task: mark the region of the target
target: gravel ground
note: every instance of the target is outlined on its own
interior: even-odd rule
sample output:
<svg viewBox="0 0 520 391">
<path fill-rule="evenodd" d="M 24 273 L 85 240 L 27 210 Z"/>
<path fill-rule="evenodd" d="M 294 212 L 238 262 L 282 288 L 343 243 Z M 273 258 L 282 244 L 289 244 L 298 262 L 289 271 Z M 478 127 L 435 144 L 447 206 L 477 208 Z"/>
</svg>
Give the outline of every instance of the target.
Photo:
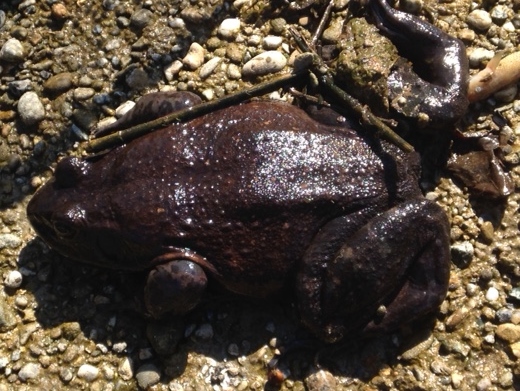
<svg viewBox="0 0 520 391">
<path fill-rule="evenodd" d="M 79 266 L 57 256 L 35 237 L 26 219 L 25 208 L 31 193 L 50 177 L 58 157 L 82 153 L 81 142 L 98 120 L 108 121 L 115 108 L 150 91 L 167 88 L 197 92 L 206 100 L 224 96 L 258 81 L 257 75 L 289 70 L 292 49 L 286 27 L 291 24 L 312 30 L 317 16 L 309 9 L 276 14 L 267 1 L 105 0 L 25 0 L 0 3 L 0 110 L 1 126 L 0 153 L 0 271 L 4 285 L 0 291 L 0 390 L 67 389 L 116 390 L 266 390 L 267 363 L 292 340 L 306 341 L 308 335 L 299 326 L 290 301 L 252 302 L 220 294 L 184 319 L 150 323 L 135 312 L 139 277 Z M 281 385 L 282 390 L 508 390 L 520 388 L 520 286 L 518 192 L 501 202 L 476 200 L 446 177 L 427 196 L 440 202 L 450 218 L 453 262 L 449 294 L 436 319 L 413 330 L 337 348 L 297 350 L 278 365 L 289 376 Z M 406 7 L 425 6 L 435 17 L 435 24 L 465 41 L 474 73 L 498 51 L 519 46 L 516 29 L 520 27 L 520 2 L 503 0 L 479 3 L 462 0 L 422 3 L 418 0 L 406 0 Z M 520 134 L 518 86 L 513 86 L 489 99 L 472 106 L 464 127 L 470 130 L 490 129 L 509 139 L 506 160 L 517 190 L 520 186 L 519 145 L 515 138 Z M 326 37 L 332 42 L 338 39 L 346 2 L 338 0 Z M 246 63 L 266 51 L 271 62 Z"/>
</svg>

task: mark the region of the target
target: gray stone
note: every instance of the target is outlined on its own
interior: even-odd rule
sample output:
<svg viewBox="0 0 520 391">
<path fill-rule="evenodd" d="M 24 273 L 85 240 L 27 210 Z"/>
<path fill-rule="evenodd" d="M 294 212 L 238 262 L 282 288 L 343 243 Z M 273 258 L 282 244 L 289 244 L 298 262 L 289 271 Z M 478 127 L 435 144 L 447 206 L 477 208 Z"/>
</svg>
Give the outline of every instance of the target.
<svg viewBox="0 0 520 391">
<path fill-rule="evenodd" d="M 137 370 L 136 377 L 139 386 L 143 389 L 147 389 L 152 386 L 156 384 L 160 381 L 160 377 L 161 377 L 159 369 L 155 365 L 151 364 L 144 364 Z"/>
<path fill-rule="evenodd" d="M 492 24 L 492 20 L 490 14 L 484 10 L 478 9 L 471 12 L 468 16 L 466 21 L 469 26 L 477 30 L 484 31 L 490 28 Z"/>
<path fill-rule="evenodd" d="M 0 50 L 0 59 L 7 62 L 16 63 L 24 61 L 25 57 L 25 51 L 20 41 L 15 38 L 11 38 L 6 41 Z"/>
<path fill-rule="evenodd" d="M 0 234 L 0 249 L 7 248 L 15 249 L 15 248 L 19 247 L 22 243 L 22 242 L 21 238 L 13 234 L 5 233 L 7 234 Z"/>
<path fill-rule="evenodd" d="M 245 64 L 242 70 L 242 75 L 247 77 L 250 76 L 256 76 L 268 74 L 277 72 L 283 69 L 286 65 L 287 61 L 285 57 L 281 52 L 275 51 L 267 51 L 254 57 Z"/>
<path fill-rule="evenodd" d="M 39 375 L 40 369 L 40 365 L 35 363 L 28 363 L 23 366 L 18 373 L 18 378 L 24 382 L 25 382 L 30 379 L 34 379 L 35 378 Z"/>
<path fill-rule="evenodd" d="M 152 21 L 152 17 L 153 13 L 149 10 L 145 9 L 140 9 L 132 14 L 130 20 L 131 25 L 138 29 L 143 29 Z"/>
<path fill-rule="evenodd" d="M 30 91 L 23 94 L 20 98 L 17 105 L 18 113 L 23 123 L 27 125 L 33 125 L 38 123 L 45 118 L 45 109 L 37 94 L 32 91 Z"/>
</svg>

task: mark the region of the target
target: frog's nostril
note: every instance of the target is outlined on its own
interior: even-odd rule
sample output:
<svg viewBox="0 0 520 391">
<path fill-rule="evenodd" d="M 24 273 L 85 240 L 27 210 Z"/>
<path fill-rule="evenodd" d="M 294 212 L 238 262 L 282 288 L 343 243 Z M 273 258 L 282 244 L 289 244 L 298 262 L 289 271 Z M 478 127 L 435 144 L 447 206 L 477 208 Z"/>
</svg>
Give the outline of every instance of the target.
<svg viewBox="0 0 520 391">
<path fill-rule="evenodd" d="M 61 188 L 69 188 L 77 185 L 80 180 L 84 176 L 88 173 L 89 163 L 85 161 L 79 159 L 75 157 L 68 157 L 63 159 L 59 162 L 55 172 L 56 184 L 58 186 Z"/>
</svg>

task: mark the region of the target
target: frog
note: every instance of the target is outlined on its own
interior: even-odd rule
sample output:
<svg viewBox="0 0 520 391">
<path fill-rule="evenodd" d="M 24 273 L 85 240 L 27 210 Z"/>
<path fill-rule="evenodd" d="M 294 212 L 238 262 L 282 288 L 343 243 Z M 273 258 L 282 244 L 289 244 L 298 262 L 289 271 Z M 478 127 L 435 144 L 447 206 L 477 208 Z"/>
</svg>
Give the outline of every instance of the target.
<svg viewBox="0 0 520 391">
<path fill-rule="evenodd" d="M 27 207 L 27 216 L 36 233 L 51 248 L 71 260 L 114 270 L 143 273 L 146 280 L 143 294 L 146 311 L 153 318 L 184 315 L 193 309 L 217 287 L 240 296 L 268 298 L 287 291 L 291 292 L 303 325 L 319 339 L 327 343 L 337 343 L 352 335 L 373 335 L 392 332 L 434 313 L 446 296 L 450 271 L 449 222 L 441 207 L 424 197 L 419 186 L 420 166 L 418 153 L 404 153 L 393 145 L 367 135 L 347 122 L 318 121 L 296 106 L 281 102 L 253 101 L 217 110 L 183 123 L 175 123 L 96 156 L 63 158 L 56 166 L 53 177 L 34 194 Z"/>
</svg>

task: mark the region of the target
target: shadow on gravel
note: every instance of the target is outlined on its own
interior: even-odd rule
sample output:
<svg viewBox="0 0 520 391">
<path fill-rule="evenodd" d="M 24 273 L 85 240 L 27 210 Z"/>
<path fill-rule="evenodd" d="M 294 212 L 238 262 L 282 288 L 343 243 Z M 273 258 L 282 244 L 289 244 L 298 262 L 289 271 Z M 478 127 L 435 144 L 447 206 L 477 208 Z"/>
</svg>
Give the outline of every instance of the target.
<svg viewBox="0 0 520 391">
<path fill-rule="evenodd" d="M 191 353 L 200 353 L 216 361 L 216 372 L 207 375 L 214 384 L 219 384 L 219 371 L 227 372 L 230 360 L 258 373 L 259 378 L 266 379 L 269 372 L 266 363 L 273 355 L 274 347 L 285 352 L 276 363 L 276 368 L 293 380 L 302 380 L 318 368 L 326 368 L 334 374 L 354 379 L 374 379 L 382 368 L 397 364 L 397 357 L 407 345 L 413 346 L 428 336 L 432 326 L 431 322 L 416 329 L 407 337 L 394 335 L 366 340 L 355 339 L 341 345 L 326 345 L 316 340 L 300 325 L 288 293 L 267 301 L 250 300 L 211 289 L 208 297 L 198 308 L 182 318 L 175 318 L 158 321 L 145 318 L 139 310 L 143 276 L 99 269 L 72 262 L 51 251 L 38 239 L 34 239 L 22 250 L 19 260 L 20 269 L 25 273 L 24 287 L 34 295 L 37 302 L 36 317 L 43 328 L 61 328 L 61 338 L 98 352 L 90 355 L 103 354 L 103 345 L 122 357 L 129 356 L 134 364 L 134 371 L 143 364 L 152 362 L 160 368 L 165 376 L 162 380 L 165 384 L 184 373 Z M 277 389 L 276 384 L 266 383 L 265 390 Z M 121 351 L 117 348 L 122 342 L 125 347 Z M 201 368 L 202 364 L 190 367 Z"/>
</svg>

